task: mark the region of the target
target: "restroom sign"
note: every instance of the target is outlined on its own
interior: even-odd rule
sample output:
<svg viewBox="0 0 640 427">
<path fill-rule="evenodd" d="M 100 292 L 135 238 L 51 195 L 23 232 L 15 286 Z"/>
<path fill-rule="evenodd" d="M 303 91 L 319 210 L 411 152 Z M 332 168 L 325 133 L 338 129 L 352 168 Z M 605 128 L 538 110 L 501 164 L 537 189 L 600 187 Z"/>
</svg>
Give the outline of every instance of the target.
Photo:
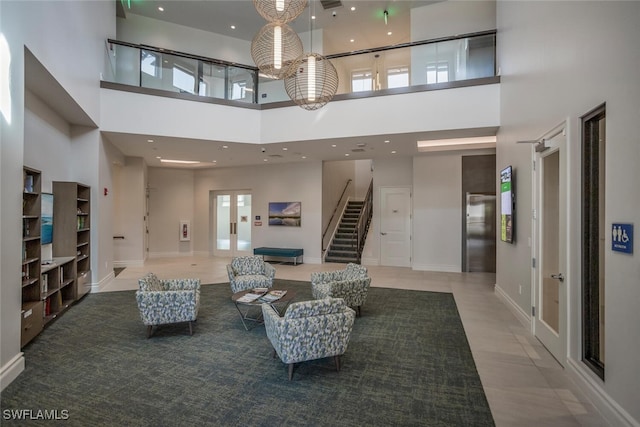
<svg viewBox="0 0 640 427">
<path fill-rule="evenodd" d="M 617 223 L 612 223 L 612 250 L 614 251 L 626 253 L 631 254 L 633 253 L 633 224 Z"/>
</svg>

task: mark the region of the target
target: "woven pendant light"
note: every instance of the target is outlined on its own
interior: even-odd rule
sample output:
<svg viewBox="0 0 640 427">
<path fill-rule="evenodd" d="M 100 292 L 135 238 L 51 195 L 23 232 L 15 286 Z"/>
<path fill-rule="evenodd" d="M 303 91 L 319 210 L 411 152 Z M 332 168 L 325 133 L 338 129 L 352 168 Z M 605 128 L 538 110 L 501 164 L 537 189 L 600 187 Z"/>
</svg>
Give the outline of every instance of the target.
<svg viewBox="0 0 640 427">
<path fill-rule="evenodd" d="M 251 46 L 251 55 L 260 72 L 271 78 L 280 79 L 286 78 L 296 70 L 290 66 L 303 54 L 303 46 L 299 37 L 292 28 L 285 24 L 269 23 L 262 28 L 256 35 L 252 41 Z"/>
<path fill-rule="evenodd" d="M 334 66 L 328 59 L 321 55 L 316 53 L 305 53 L 292 67 L 295 72 L 284 79 L 285 89 L 288 95 L 294 103 L 307 110 L 315 110 L 321 108 L 331 100 L 337 91 L 339 81 L 337 72 Z"/>
<path fill-rule="evenodd" d="M 284 24 L 292 21 L 300 15 L 307 5 L 307 0 L 253 0 L 254 5 L 259 14 L 268 21 L 274 23 L 279 23 Z"/>
</svg>

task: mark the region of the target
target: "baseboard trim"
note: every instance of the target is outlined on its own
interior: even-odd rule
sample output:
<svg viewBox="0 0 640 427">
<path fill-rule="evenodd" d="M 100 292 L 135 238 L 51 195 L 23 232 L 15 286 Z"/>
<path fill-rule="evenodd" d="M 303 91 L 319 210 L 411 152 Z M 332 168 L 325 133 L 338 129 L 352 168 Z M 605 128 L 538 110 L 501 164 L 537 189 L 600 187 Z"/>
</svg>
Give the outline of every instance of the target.
<svg viewBox="0 0 640 427">
<path fill-rule="evenodd" d="M 458 273 L 462 272 L 460 266 L 456 265 L 428 265 L 414 264 L 410 267 L 414 270 L 419 271 L 449 272 Z"/>
<path fill-rule="evenodd" d="M 616 402 L 611 397 L 592 376 L 590 372 L 582 366 L 580 362 L 573 359 L 567 358 L 566 365 L 567 372 L 570 376 L 577 384 L 582 386 L 581 389 L 587 396 L 601 414 L 611 425 L 633 427 L 640 427 L 640 421 L 636 420 Z"/>
<path fill-rule="evenodd" d="M 494 286 L 494 292 L 498 299 L 502 301 L 505 305 L 515 316 L 522 324 L 527 330 L 531 330 L 531 317 L 498 285 L 496 283 Z"/>
<path fill-rule="evenodd" d="M 5 389 L 10 383 L 14 381 L 25 368 L 25 360 L 23 352 L 20 352 L 15 356 L 7 363 L 1 368 L 0 373 L 0 391 Z"/>
<path fill-rule="evenodd" d="M 96 293 L 100 292 L 106 287 L 115 279 L 115 275 L 114 271 L 111 271 L 110 273 L 97 283 L 92 283 L 91 288 L 91 293 Z"/>
<path fill-rule="evenodd" d="M 114 268 L 138 267 L 140 267 L 144 266 L 144 260 L 127 260 L 123 261 L 114 261 L 113 264 Z"/>
</svg>

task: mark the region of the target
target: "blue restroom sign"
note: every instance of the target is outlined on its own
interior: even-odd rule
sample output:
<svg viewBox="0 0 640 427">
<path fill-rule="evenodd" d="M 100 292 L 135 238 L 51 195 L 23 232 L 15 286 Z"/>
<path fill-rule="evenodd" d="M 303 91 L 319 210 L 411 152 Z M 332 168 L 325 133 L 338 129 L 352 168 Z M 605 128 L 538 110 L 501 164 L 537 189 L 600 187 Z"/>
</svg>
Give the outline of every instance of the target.
<svg viewBox="0 0 640 427">
<path fill-rule="evenodd" d="M 612 250 L 614 251 L 626 253 L 631 254 L 633 253 L 633 224 L 613 223 L 612 226 Z"/>
</svg>

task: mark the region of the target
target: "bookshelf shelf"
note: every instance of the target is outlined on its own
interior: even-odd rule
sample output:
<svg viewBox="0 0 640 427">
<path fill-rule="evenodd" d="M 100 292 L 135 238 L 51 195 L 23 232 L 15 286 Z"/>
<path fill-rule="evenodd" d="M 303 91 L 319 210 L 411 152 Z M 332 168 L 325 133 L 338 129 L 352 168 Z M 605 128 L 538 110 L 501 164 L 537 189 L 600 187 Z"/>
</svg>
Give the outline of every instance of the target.
<svg viewBox="0 0 640 427">
<path fill-rule="evenodd" d="M 40 333 L 43 327 L 43 303 L 40 297 L 40 276 L 41 242 L 40 238 L 41 216 L 41 171 L 25 166 L 23 170 L 23 208 L 22 233 L 23 237 L 22 244 L 22 274 L 21 285 L 22 295 L 21 324 L 21 347 L 24 346 Z"/>
</svg>

